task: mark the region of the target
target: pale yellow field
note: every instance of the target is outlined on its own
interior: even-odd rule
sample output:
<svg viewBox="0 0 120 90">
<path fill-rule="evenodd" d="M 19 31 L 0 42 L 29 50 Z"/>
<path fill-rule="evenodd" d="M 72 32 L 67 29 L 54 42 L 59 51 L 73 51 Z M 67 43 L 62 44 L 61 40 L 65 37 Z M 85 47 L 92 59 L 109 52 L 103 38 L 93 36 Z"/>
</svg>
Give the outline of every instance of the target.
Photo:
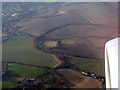
<svg viewBox="0 0 120 90">
<path fill-rule="evenodd" d="M 71 39 L 65 39 L 67 40 L 62 40 L 61 43 L 64 44 L 71 45 L 75 43 L 75 40 Z"/>
<path fill-rule="evenodd" d="M 45 45 L 47 48 L 51 48 L 58 47 L 58 41 L 47 41 L 46 40 Z"/>
</svg>

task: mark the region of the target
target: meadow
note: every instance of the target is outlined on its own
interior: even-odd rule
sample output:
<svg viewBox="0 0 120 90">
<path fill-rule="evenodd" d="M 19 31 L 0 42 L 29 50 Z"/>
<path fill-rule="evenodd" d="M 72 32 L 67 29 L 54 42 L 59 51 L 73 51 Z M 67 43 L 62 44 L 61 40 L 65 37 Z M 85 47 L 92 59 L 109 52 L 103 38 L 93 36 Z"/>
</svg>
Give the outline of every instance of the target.
<svg viewBox="0 0 120 90">
<path fill-rule="evenodd" d="M 33 44 L 33 39 L 31 37 L 24 35 L 21 35 L 12 37 L 8 40 L 3 42 L 3 48 L 2 46 L 3 52 L 3 61 L 16 62 L 18 62 L 28 64 L 43 66 L 48 66 L 50 67 L 57 63 L 56 59 L 55 61 L 54 58 L 49 54 L 48 54 L 36 49 L 35 48 Z"/>
<path fill-rule="evenodd" d="M 105 76 L 105 72 L 104 69 L 105 71 L 104 67 L 105 69 L 104 65 L 104 61 L 100 60 L 89 59 L 85 58 L 80 58 L 73 57 L 69 59 L 71 60 L 70 61 L 73 65 L 77 66 L 78 70 L 83 71 L 87 71 L 92 72 L 101 76 Z"/>
</svg>

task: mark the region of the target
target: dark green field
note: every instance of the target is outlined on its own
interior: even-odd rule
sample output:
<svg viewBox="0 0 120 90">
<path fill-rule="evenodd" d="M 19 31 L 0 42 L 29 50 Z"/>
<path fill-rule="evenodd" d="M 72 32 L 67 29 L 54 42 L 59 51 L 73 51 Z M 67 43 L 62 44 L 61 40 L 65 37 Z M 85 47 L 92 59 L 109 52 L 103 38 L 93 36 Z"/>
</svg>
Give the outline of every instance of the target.
<svg viewBox="0 0 120 90">
<path fill-rule="evenodd" d="M 2 88 L 9 88 L 13 86 L 14 85 L 16 85 L 17 80 L 15 78 L 9 77 L 4 80 L 2 80 Z"/>
<path fill-rule="evenodd" d="M 83 70 L 87 71 L 92 72 L 99 75 L 104 76 L 105 74 L 104 69 L 105 71 L 104 66 L 104 61 L 98 60 L 93 60 L 95 59 L 91 60 L 93 59 L 80 58 L 72 57 L 71 59 L 70 57 L 70 62 L 74 65 L 78 67 L 78 70 L 82 70 L 83 72 Z"/>
<path fill-rule="evenodd" d="M 46 69 L 34 67 L 22 65 L 16 64 L 8 64 L 8 70 L 11 71 L 16 72 L 14 73 L 21 77 L 28 78 L 33 78 L 45 72 L 46 71 L 48 71 Z"/>
<path fill-rule="evenodd" d="M 52 66 L 58 62 L 55 60 L 54 59 L 51 55 L 38 50 L 34 48 L 33 43 L 33 39 L 31 37 L 27 36 L 19 35 L 20 36 L 15 36 L 6 41 L 3 42 L 3 61 L 8 61 L 19 62 L 27 64 L 30 64 L 44 66 Z"/>
<path fill-rule="evenodd" d="M 3 77 L 3 88 L 7 88 L 12 86 L 15 85 L 16 85 L 17 79 L 15 78 L 35 78 L 35 77 L 40 75 L 48 71 L 48 70 L 41 68 L 34 67 L 28 66 L 17 64 L 8 64 L 7 71 L 5 75 Z"/>
</svg>

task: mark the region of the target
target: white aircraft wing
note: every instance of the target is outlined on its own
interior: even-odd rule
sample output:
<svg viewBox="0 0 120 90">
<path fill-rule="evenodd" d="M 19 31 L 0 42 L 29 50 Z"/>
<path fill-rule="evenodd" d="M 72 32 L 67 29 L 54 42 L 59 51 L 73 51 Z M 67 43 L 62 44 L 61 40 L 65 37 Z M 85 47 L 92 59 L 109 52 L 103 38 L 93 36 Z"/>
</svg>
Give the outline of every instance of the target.
<svg viewBox="0 0 120 90">
<path fill-rule="evenodd" d="M 120 58 L 119 60 L 120 53 L 117 52 L 120 51 L 120 48 L 117 47 L 120 47 L 120 38 L 116 38 L 114 39 L 113 39 L 109 41 L 105 44 L 105 68 L 106 82 L 106 88 L 119 88 L 120 90 L 120 83 L 118 83 L 120 80 L 119 76 L 120 74 L 120 70 L 117 69 L 120 69 Z"/>
</svg>

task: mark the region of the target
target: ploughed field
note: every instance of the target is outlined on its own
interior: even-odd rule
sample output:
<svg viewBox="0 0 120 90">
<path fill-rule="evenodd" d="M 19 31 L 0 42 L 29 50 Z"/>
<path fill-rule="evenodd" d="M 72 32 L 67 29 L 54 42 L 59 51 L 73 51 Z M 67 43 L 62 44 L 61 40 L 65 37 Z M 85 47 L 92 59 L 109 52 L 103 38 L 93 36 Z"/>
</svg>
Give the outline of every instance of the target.
<svg viewBox="0 0 120 90">
<path fill-rule="evenodd" d="M 61 49 L 53 50 L 60 53 L 61 52 L 68 55 L 72 55 L 81 56 L 98 59 L 104 59 L 104 48 L 105 42 L 106 42 L 111 39 L 117 37 L 117 31 L 118 25 L 117 27 L 118 21 L 117 16 L 118 16 L 117 12 L 118 10 L 116 6 L 117 6 L 117 3 L 70 3 L 64 4 L 56 3 L 55 5 L 53 4 L 46 8 L 39 11 L 37 15 L 33 17 L 37 17 L 36 18 L 35 20 L 27 21 L 27 24 L 23 24 L 24 27 L 20 30 L 20 31 L 36 36 L 41 36 L 41 35 L 45 36 L 44 39 L 61 40 L 74 40 L 74 43 L 65 43 L 67 44 L 63 45 L 63 48 L 68 48 L 66 49 Z"/>
<path fill-rule="evenodd" d="M 42 51 L 36 49 L 33 44 L 34 44 L 33 39 L 31 37 L 24 35 L 21 35 L 12 37 L 8 40 L 3 42 L 3 61 L 10 62 L 17 62 L 27 64 L 35 65 L 40 66 L 44 66 L 51 67 L 57 63 L 57 61 L 49 54 L 45 53 Z"/>
<path fill-rule="evenodd" d="M 68 86 L 78 88 L 102 88 L 102 86 L 101 82 L 95 79 L 88 77 L 84 76 L 79 72 L 74 70 L 68 69 L 62 69 L 58 70 L 58 73 L 60 73 L 61 77 L 62 80 L 63 78 L 64 82 L 68 84 Z"/>
</svg>

